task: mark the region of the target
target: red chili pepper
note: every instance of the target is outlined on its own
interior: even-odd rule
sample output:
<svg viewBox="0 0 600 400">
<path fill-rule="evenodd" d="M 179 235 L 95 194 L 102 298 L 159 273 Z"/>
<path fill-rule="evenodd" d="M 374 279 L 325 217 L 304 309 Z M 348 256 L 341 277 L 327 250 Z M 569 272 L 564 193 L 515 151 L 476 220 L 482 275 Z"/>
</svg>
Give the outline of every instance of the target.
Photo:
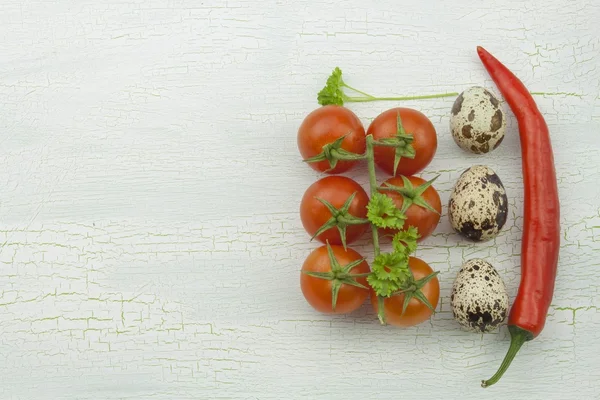
<svg viewBox="0 0 600 400">
<path fill-rule="evenodd" d="M 553 153 L 547 125 L 533 98 L 522 82 L 509 70 L 493 56 L 480 46 L 476 49 L 482 62 L 516 117 L 518 122 L 522 156 L 522 165 L 524 188 L 524 225 L 521 250 L 521 279 L 517 295 L 509 315 L 508 326 L 511 337 L 511 343 L 507 354 L 498 371 L 491 379 L 481 382 L 484 388 L 497 382 L 507 369 L 521 347 L 525 342 L 534 339 L 541 333 L 553 295 L 558 261 L 560 238 L 560 214 L 558 192 Z"/>
</svg>

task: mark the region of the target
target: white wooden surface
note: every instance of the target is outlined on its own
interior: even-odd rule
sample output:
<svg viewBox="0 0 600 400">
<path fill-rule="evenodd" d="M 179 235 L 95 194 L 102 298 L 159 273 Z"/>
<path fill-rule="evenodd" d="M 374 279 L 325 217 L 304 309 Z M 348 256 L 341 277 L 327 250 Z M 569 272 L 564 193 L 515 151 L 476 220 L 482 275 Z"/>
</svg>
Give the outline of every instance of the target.
<svg viewBox="0 0 600 400">
<path fill-rule="evenodd" d="M 39 1 L 2 0 L 0 8 L 0 399 L 348 399 L 436 398 L 599 399 L 600 353 L 599 269 L 600 225 L 598 138 L 600 123 L 600 4 L 593 0 L 487 1 L 326 1 L 260 2 L 256 0 L 201 1 L 181 0 Z M 303 299 L 298 285 L 300 264 L 317 243 L 310 243 L 299 221 L 298 206 L 303 191 L 320 177 L 300 161 L 295 135 L 302 118 L 316 106 L 316 94 L 335 65 L 342 67 L 348 83 L 382 96 L 460 91 L 474 84 L 495 88 L 475 54 L 480 43 L 515 71 L 536 95 L 552 132 L 562 204 L 563 242 L 554 302 L 543 335 L 526 345 L 500 384 L 484 391 L 478 383 L 496 370 L 508 346 L 506 329 L 484 336 L 462 332 L 450 316 L 449 291 L 460 264 L 469 257 L 484 256 L 498 268 L 514 298 L 519 277 L 522 187 L 518 138 L 512 113 L 504 145 L 486 157 L 461 153 L 448 134 L 448 119 L 453 99 L 350 105 L 366 125 L 382 110 L 399 105 L 419 108 L 431 118 L 439 133 L 439 153 L 422 176 L 441 175 L 436 185 L 445 203 L 461 170 L 480 162 L 496 170 L 507 187 L 511 208 L 506 228 L 492 244 L 472 245 L 453 235 L 445 215 L 435 235 L 417 253 L 441 272 L 442 301 L 432 322 L 404 330 L 379 326 L 368 303 L 356 314 L 333 318 L 315 313 Z M 365 169 L 347 174 L 367 186 Z M 366 238 L 355 248 L 370 257 L 370 248 Z"/>
</svg>

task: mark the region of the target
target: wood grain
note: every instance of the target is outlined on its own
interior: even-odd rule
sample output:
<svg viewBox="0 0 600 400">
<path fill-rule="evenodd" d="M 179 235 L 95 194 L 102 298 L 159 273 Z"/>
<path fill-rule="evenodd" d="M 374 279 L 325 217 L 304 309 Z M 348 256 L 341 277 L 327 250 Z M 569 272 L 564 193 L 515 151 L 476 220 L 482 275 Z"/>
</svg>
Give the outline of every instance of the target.
<svg viewBox="0 0 600 400">
<path fill-rule="evenodd" d="M 484 398 L 598 399 L 600 288 L 596 276 L 600 246 L 598 131 L 600 127 L 600 42 L 597 25 L 600 5 L 593 0 L 577 1 L 566 7 L 562 1 L 447 2 L 329 1 L 260 2 L 255 0 L 207 1 L 21 1 L 5 0 L 0 5 L 0 368 L 0 399 L 347 399 L 412 397 L 478 399 Z M 537 340 L 526 345 L 501 383 L 483 391 L 478 382 L 494 373 L 508 346 L 506 327 L 485 336 L 461 331 L 449 308 L 449 290 L 462 261 L 482 256 L 496 266 L 514 299 L 519 279 L 519 257 L 522 222 L 522 181 L 517 126 L 510 112 L 505 142 L 486 157 L 467 154 L 454 145 L 448 128 L 452 99 L 350 105 L 366 126 L 380 112 L 398 105 L 417 108 L 430 117 L 438 132 L 440 150 L 422 177 L 440 176 L 435 183 L 444 203 L 444 217 L 434 236 L 424 242 L 417 254 L 441 272 L 442 302 L 431 321 L 405 331 L 379 325 L 369 303 L 352 315 L 332 317 L 315 313 L 302 298 L 298 282 L 300 265 L 313 247 L 300 222 L 297 209 L 304 190 L 320 176 L 300 162 L 295 133 L 304 116 L 317 106 L 316 94 L 335 65 L 342 68 L 347 83 L 378 95 L 407 95 L 460 91 L 477 84 L 496 90 L 476 56 L 475 45 L 483 45 L 518 74 L 537 98 L 552 133 L 561 198 L 563 239 L 556 292 L 546 328 Z M 493 242 L 473 245 L 452 234 L 445 208 L 453 184 L 464 169 L 481 163 L 495 169 L 506 187 L 511 210 L 504 230 Z M 365 164 L 348 174 L 367 188 Z M 372 251 L 366 236 L 355 248 L 370 258 Z"/>
</svg>

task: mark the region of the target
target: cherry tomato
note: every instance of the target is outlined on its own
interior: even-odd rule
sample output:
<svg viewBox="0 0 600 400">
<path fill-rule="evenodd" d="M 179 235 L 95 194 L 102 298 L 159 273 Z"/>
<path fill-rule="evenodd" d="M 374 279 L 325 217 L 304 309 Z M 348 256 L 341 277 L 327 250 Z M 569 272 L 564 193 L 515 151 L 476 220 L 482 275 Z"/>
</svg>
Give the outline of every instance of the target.
<svg viewBox="0 0 600 400">
<path fill-rule="evenodd" d="M 416 227 L 420 236 L 418 242 L 422 241 L 434 232 L 440 220 L 441 208 L 442 208 L 440 196 L 437 191 L 433 186 L 429 186 L 421 195 L 422 199 L 438 212 L 436 213 L 413 203 L 406 211 L 407 219 L 403 225 L 403 229 L 413 226 Z M 400 193 L 388 190 L 379 190 L 394 201 L 396 207 L 401 208 L 404 202 L 404 198 Z M 385 187 L 385 183 L 400 187 L 405 187 L 401 177 L 393 177 L 386 180 L 382 186 Z M 408 179 L 415 188 L 427 182 L 420 177 L 410 176 Z M 382 235 L 392 236 L 398 231 L 390 229 L 381 229 Z"/>
<path fill-rule="evenodd" d="M 437 149 L 437 137 L 435 128 L 429 119 L 422 113 L 414 109 L 397 107 L 386 111 L 377 116 L 372 122 L 368 128 L 367 135 L 371 134 L 375 140 L 378 140 L 395 136 L 397 132 L 397 117 L 399 112 L 402 123 L 404 129 L 407 134 L 412 134 L 414 140 L 411 144 L 415 151 L 415 155 L 414 159 L 401 157 L 395 176 L 402 175 L 408 176 L 413 175 L 421 171 L 432 161 Z M 374 155 L 375 163 L 384 171 L 390 175 L 394 175 L 393 173 L 395 156 L 395 148 L 391 147 L 376 146 L 374 150 Z"/>
<path fill-rule="evenodd" d="M 366 147 L 366 139 L 364 126 L 356 115 L 345 107 L 334 105 L 327 105 L 316 109 L 306 116 L 299 128 L 297 136 L 297 145 L 304 160 L 313 157 L 323 152 L 323 147 L 346 135 L 341 145 L 341 149 L 360 155 L 364 154 Z M 336 166 L 330 170 L 330 162 L 325 160 L 317 162 L 308 163 L 314 170 L 331 174 L 338 174 L 349 170 L 358 162 L 355 160 L 344 160 L 338 161 Z"/>
<path fill-rule="evenodd" d="M 368 284 L 365 276 L 355 278 L 356 282 L 360 283 L 364 288 L 342 283 L 337 296 L 335 311 L 332 306 L 332 285 L 334 285 L 334 280 L 329 280 L 307 275 L 301 272 L 301 276 L 300 281 L 302 293 L 309 304 L 319 312 L 335 314 L 342 314 L 354 311 L 360 307 L 365 301 L 369 294 Z M 302 271 L 328 273 L 332 271 L 332 267 L 326 246 L 321 246 L 311 252 L 305 261 L 302 267 Z M 359 260 L 363 258 L 359 253 L 348 247 L 346 251 L 342 246 L 331 246 L 334 257 L 342 268 L 352 262 Z M 363 261 L 349 271 L 352 274 L 365 274 L 370 272 L 369 266 L 366 261 Z"/>
<path fill-rule="evenodd" d="M 403 327 L 408 327 L 417 325 L 429 319 L 433 313 L 426 305 L 419 300 L 413 297 L 403 315 L 402 314 L 404 295 L 392 296 L 384 299 L 384 306 L 386 323 L 394 326 Z M 439 280 L 436 276 L 424 285 L 421 290 L 434 309 L 438 306 L 440 291 Z M 409 267 L 413 274 L 415 280 L 422 279 L 434 272 L 428 264 L 419 258 L 413 257 L 409 257 Z M 370 292 L 370 299 L 375 313 L 379 311 L 377 295 L 372 289 Z"/>
<path fill-rule="evenodd" d="M 369 197 L 366 192 L 355 180 L 342 176 L 327 176 L 313 183 L 305 192 L 301 200 L 300 213 L 302 223 L 306 231 L 311 237 L 325 224 L 332 218 L 332 213 L 318 198 L 325 200 L 339 210 L 352 194 L 356 193 L 348 208 L 346 216 L 340 215 L 337 219 L 343 224 L 344 218 L 367 218 L 367 205 L 369 201 Z M 352 243 L 362 236 L 369 227 L 368 223 L 361 224 L 350 224 L 346 226 L 346 244 Z M 337 227 L 334 226 L 315 237 L 323 243 L 342 244 L 340 233 Z"/>
</svg>

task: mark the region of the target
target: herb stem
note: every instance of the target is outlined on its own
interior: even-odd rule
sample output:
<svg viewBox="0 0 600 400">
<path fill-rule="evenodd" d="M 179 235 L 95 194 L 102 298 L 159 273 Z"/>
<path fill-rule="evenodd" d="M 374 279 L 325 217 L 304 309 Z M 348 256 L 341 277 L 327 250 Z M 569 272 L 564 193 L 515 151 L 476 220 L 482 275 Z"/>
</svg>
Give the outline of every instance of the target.
<svg viewBox="0 0 600 400">
<path fill-rule="evenodd" d="M 449 97 L 454 97 L 458 96 L 458 92 L 448 92 L 450 93 L 445 93 L 426 95 L 405 96 L 395 97 L 375 97 L 368 95 L 370 97 L 355 97 L 347 96 L 346 101 L 351 102 L 361 102 L 384 101 L 399 101 L 414 100 L 431 99 Z"/>
<path fill-rule="evenodd" d="M 377 191 L 377 183 L 375 167 L 374 158 L 374 147 L 373 138 L 371 134 L 366 137 L 366 155 L 368 167 L 370 190 L 371 198 Z M 374 255 L 376 258 L 380 253 L 380 248 L 379 241 L 378 228 L 373 224 L 371 224 L 372 234 L 373 237 Z"/>
<path fill-rule="evenodd" d="M 375 99 L 375 97 L 369 94 L 355 88 L 348 85 L 344 82 L 342 85 L 348 88 L 369 98 Z"/>
</svg>

